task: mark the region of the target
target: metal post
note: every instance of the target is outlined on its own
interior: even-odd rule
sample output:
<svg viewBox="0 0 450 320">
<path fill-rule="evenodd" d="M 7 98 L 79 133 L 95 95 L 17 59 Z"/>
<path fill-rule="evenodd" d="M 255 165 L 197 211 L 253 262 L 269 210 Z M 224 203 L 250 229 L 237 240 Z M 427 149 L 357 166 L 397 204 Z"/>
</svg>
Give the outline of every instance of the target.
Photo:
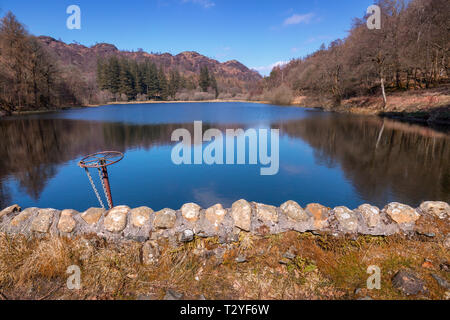
<svg viewBox="0 0 450 320">
<path fill-rule="evenodd" d="M 114 207 L 112 198 L 108 175 L 107 168 L 107 167 L 103 165 L 101 166 L 102 176 L 103 180 L 107 195 L 106 193 L 106 197 L 107 196 L 109 201 L 108 201 L 112 209 Z M 101 164 L 105 164 L 103 162 L 103 160 Z"/>
</svg>

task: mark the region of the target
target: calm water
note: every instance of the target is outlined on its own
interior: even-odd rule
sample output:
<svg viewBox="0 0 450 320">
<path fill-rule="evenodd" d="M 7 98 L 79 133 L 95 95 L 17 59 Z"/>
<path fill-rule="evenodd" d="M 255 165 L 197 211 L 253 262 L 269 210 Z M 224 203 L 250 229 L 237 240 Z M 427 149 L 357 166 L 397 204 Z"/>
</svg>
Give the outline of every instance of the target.
<svg viewBox="0 0 450 320">
<path fill-rule="evenodd" d="M 204 207 L 220 202 L 227 207 L 240 198 L 276 205 L 290 199 L 298 201 L 303 206 L 312 202 L 318 202 L 328 206 L 345 205 L 353 208 L 365 202 L 383 206 L 392 200 L 417 205 L 423 200 L 437 200 L 450 201 L 450 135 L 427 128 L 378 118 L 336 114 L 297 108 L 244 103 L 182 103 L 176 104 L 149 104 L 108 106 L 10 118 L 0 121 L 0 207 L 16 203 L 24 207 L 34 206 L 43 207 L 85 209 L 92 206 L 99 206 L 84 171 L 76 165 L 82 156 L 102 150 L 117 150 L 125 153 L 125 159 L 109 168 L 114 204 L 126 204 L 132 207 L 147 205 L 156 210 L 166 207 L 177 209 L 185 202 L 196 202 Z M 273 176 L 260 176 L 261 165 L 174 165 L 171 160 L 171 151 L 175 143 L 170 140 L 172 131 L 180 127 L 192 130 L 194 120 L 202 120 L 204 129 L 212 127 L 222 130 L 236 128 L 280 128 L 279 173 Z"/>
</svg>

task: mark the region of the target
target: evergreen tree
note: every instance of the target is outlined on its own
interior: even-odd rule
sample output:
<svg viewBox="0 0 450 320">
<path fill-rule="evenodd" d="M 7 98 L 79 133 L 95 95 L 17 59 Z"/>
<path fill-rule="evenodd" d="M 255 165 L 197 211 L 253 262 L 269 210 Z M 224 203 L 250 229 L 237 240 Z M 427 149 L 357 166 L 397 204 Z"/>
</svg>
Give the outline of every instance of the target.
<svg viewBox="0 0 450 320">
<path fill-rule="evenodd" d="M 217 82 L 215 77 L 214 74 L 211 74 L 210 80 L 211 84 L 211 86 L 214 90 L 215 92 L 215 98 L 217 99 L 219 95 L 219 91 Z"/>
<path fill-rule="evenodd" d="M 169 97 L 172 97 L 170 98 L 175 99 L 176 94 L 180 88 L 181 82 L 181 78 L 179 73 L 177 69 L 176 71 L 172 71 L 170 72 L 169 85 Z"/>
<path fill-rule="evenodd" d="M 168 98 L 169 94 L 168 82 L 165 74 L 162 67 L 161 66 L 158 72 L 158 93 L 162 100 L 166 100 Z"/>
<path fill-rule="evenodd" d="M 147 62 L 146 64 L 145 73 L 145 84 L 147 88 L 147 92 L 148 98 L 154 97 L 158 94 L 159 88 L 158 74 L 156 66 L 154 63 Z"/>
<path fill-rule="evenodd" d="M 210 80 L 209 71 L 207 67 L 205 65 L 203 68 L 202 66 L 200 70 L 199 85 L 203 92 L 207 92 L 208 89 L 210 85 Z"/>
<path fill-rule="evenodd" d="M 132 73 L 131 70 L 129 62 L 127 60 L 123 59 L 120 63 L 120 73 L 119 80 L 120 84 L 119 87 L 119 91 L 121 94 L 125 94 L 127 96 L 128 100 L 132 100 L 136 98 L 136 93 L 134 83 L 134 78 Z"/>
</svg>

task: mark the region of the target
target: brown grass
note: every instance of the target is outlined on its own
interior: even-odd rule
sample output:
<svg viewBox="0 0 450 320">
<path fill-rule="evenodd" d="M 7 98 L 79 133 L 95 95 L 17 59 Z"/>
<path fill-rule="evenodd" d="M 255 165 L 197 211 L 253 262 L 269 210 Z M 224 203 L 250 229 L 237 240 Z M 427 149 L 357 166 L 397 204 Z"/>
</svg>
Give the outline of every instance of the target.
<svg viewBox="0 0 450 320">
<path fill-rule="evenodd" d="M 238 242 L 227 246 L 222 262 L 211 251 L 220 246 L 216 238 L 206 239 L 196 238 L 193 242 L 171 249 L 166 242 L 160 243 L 162 252 L 158 265 L 146 266 L 141 263 L 141 244 L 135 242 L 109 243 L 96 237 L 70 239 L 55 237 L 40 239 L 26 239 L 22 236 L 11 237 L 0 233 L 0 298 L 15 299 L 134 299 L 142 295 L 154 299 L 162 299 L 168 288 L 184 294 L 185 298 L 195 299 L 202 295 L 208 299 L 352 299 L 367 295 L 375 299 L 403 299 L 408 298 L 392 287 L 390 278 L 401 268 L 409 269 L 417 273 L 426 283 L 428 292 L 415 298 L 444 299 L 445 292 L 430 275 L 435 273 L 449 280 L 448 272 L 440 270 L 439 265 L 450 260 L 449 254 L 440 240 L 428 241 L 398 237 L 377 237 L 361 236 L 354 239 L 289 232 L 285 234 L 260 237 L 242 233 Z M 365 290 L 368 275 L 366 271 L 369 265 L 378 265 L 382 271 L 382 290 Z M 67 277 L 66 270 L 69 265 L 78 265 L 82 272 L 82 290 L 69 290 L 66 286 Z M 235 259 L 239 255 L 245 255 L 247 262 L 238 264 Z M 432 269 L 422 267 L 425 258 L 432 262 Z M 283 257 L 288 250 L 297 256 L 291 260 Z M 357 296 L 353 291 L 361 287 L 361 293 Z"/>
</svg>

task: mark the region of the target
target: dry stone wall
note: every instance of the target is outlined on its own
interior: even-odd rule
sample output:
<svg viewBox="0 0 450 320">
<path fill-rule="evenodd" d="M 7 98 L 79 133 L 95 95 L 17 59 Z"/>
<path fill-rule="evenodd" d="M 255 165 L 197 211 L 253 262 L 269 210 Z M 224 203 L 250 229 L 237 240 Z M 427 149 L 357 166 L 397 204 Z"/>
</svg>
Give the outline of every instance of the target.
<svg viewBox="0 0 450 320">
<path fill-rule="evenodd" d="M 238 241 L 240 232 L 248 232 L 258 235 L 276 234 L 290 231 L 327 233 L 337 236 L 348 234 L 359 234 L 383 236 L 418 233 L 432 237 L 441 232 L 438 236 L 448 237 L 450 217 L 450 206 L 447 202 L 426 201 L 417 208 L 395 202 L 387 204 L 382 210 L 369 204 L 364 204 L 353 210 L 343 206 L 329 208 L 315 203 L 309 204 L 304 208 L 294 201 L 288 201 L 279 207 L 242 200 L 234 202 L 231 208 L 224 208 L 220 203 L 205 209 L 194 203 L 186 203 L 178 210 L 166 208 L 156 212 L 147 207 L 131 208 L 127 206 L 117 206 L 109 210 L 98 208 L 90 208 L 82 213 L 68 208 L 64 210 L 33 208 L 21 209 L 19 205 L 13 205 L 0 211 L 0 232 L 40 237 L 48 234 L 71 237 L 92 234 L 111 240 L 132 240 L 142 242 L 164 238 L 175 239 L 177 243 L 193 241 L 194 237 L 218 237 L 220 242 L 225 243 Z"/>
</svg>

